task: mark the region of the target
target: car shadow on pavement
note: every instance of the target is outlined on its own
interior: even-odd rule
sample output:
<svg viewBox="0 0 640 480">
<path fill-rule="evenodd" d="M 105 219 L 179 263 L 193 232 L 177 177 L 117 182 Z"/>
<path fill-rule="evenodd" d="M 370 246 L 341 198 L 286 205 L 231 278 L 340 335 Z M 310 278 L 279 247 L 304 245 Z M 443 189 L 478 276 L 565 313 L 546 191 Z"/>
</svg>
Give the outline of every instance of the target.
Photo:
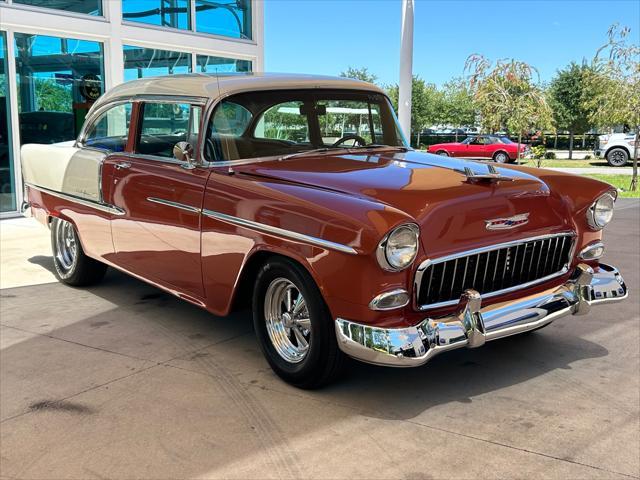
<svg viewBox="0 0 640 480">
<path fill-rule="evenodd" d="M 37 255 L 32 257 L 28 258 L 28 262 L 32 264 L 38 265 L 42 267 L 51 273 L 56 274 L 53 259 L 53 257 L 49 256 L 41 255 Z"/>
<path fill-rule="evenodd" d="M 42 285 L 3 290 L 3 309 L 5 314 L 2 323 L 8 326 L 126 355 L 132 358 L 169 365 L 237 383 L 241 387 L 271 389 L 338 403 L 364 414 L 387 419 L 410 419 L 431 408 L 450 402 L 471 403 L 475 397 L 528 381 L 553 371 L 571 369 L 572 362 L 606 356 L 609 352 L 600 345 L 581 338 L 586 326 L 575 317 L 564 319 L 540 331 L 490 342 L 481 348 L 456 350 L 440 355 L 424 366 L 406 369 L 386 368 L 349 361 L 341 380 L 321 390 L 303 392 L 287 385 L 275 376 L 262 356 L 252 331 L 250 312 L 237 312 L 228 317 L 218 317 L 122 273 L 110 269 L 102 285 L 78 290 L 61 284 Z M 56 319 L 47 319 L 47 303 L 69 303 L 63 315 Z M 22 357 L 21 350 L 28 350 L 28 340 L 3 350 L 3 358 Z M 39 307 L 31 313 L 29 304 L 17 305 L 25 298 L 38 298 Z M 11 312 L 22 309 L 22 316 L 15 319 Z M 33 257 L 44 266 L 46 257 Z M 33 398 L 32 401 L 57 401 L 53 399 Z"/>
</svg>

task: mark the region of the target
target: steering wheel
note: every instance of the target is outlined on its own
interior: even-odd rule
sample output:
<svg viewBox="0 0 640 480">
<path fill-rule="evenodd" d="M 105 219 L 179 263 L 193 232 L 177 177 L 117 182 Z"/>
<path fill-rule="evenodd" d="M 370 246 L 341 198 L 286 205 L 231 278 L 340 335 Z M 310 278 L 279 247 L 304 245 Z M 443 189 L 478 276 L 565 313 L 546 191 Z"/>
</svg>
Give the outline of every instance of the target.
<svg viewBox="0 0 640 480">
<path fill-rule="evenodd" d="M 347 134 L 339 139 L 335 142 L 334 142 L 332 146 L 336 147 L 349 140 L 354 140 L 354 147 L 356 143 L 357 143 L 362 146 L 366 146 L 367 142 L 364 138 L 356 134 Z"/>
</svg>

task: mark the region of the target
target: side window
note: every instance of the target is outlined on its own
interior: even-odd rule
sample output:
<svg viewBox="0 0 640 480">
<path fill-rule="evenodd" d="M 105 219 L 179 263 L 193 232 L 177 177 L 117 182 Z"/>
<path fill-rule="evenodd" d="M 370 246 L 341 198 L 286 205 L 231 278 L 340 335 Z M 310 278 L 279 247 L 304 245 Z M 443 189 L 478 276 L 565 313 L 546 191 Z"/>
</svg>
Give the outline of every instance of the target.
<svg viewBox="0 0 640 480">
<path fill-rule="evenodd" d="M 212 133 L 219 135 L 228 135 L 238 137 L 242 135 L 246 130 L 252 118 L 251 112 L 244 107 L 234 102 L 224 101 L 216 110 L 212 120 Z"/>
<path fill-rule="evenodd" d="M 185 141 L 195 145 L 197 138 L 201 113 L 201 107 L 191 105 L 187 103 L 170 103 L 151 102 L 143 104 L 139 138 L 137 148 L 137 153 L 168 158 L 173 158 L 173 149 L 177 142 Z"/>
<path fill-rule="evenodd" d="M 260 139 L 266 139 L 283 140 L 298 143 L 309 143 L 309 127 L 304 105 L 302 101 L 292 101 L 275 105 L 266 110 L 259 119 L 254 130 L 254 137 Z"/>
<path fill-rule="evenodd" d="M 128 138 L 132 107 L 131 103 L 126 103 L 117 105 L 104 112 L 88 130 L 84 140 L 84 145 L 89 147 L 102 149 L 111 152 L 121 152 L 125 150 Z"/>
</svg>

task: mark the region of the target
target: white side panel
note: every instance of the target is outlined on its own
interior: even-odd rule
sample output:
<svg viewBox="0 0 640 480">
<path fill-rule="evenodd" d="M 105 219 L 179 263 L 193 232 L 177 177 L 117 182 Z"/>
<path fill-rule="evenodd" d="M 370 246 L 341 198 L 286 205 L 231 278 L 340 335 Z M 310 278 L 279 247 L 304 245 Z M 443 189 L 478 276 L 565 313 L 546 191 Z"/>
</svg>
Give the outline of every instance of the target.
<svg viewBox="0 0 640 480">
<path fill-rule="evenodd" d="M 68 142 L 63 144 L 44 145 L 38 144 L 25 144 L 21 149 L 22 171 L 25 182 L 52 190 L 98 202 L 101 201 L 100 188 L 100 170 L 105 154 L 95 150 L 77 148 Z"/>
</svg>

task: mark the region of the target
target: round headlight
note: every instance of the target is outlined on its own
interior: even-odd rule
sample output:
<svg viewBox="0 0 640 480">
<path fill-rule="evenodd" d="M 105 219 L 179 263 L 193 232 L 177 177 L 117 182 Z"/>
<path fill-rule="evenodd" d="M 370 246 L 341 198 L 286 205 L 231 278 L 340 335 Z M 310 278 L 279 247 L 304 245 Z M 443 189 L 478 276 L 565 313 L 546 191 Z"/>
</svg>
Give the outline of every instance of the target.
<svg viewBox="0 0 640 480">
<path fill-rule="evenodd" d="M 611 220 L 613 215 L 615 199 L 614 195 L 610 193 L 606 193 L 599 198 L 589 209 L 587 212 L 587 220 L 590 227 L 596 230 L 599 230 L 605 227 Z"/>
<path fill-rule="evenodd" d="M 418 247 L 419 229 L 417 225 L 411 224 L 407 224 L 397 227 L 388 234 L 383 239 L 380 243 L 377 250 L 377 258 L 380 265 L 383 269 L 390 271 L 399 271 L 411 265 L 417 255 Z"/>
</svg>

